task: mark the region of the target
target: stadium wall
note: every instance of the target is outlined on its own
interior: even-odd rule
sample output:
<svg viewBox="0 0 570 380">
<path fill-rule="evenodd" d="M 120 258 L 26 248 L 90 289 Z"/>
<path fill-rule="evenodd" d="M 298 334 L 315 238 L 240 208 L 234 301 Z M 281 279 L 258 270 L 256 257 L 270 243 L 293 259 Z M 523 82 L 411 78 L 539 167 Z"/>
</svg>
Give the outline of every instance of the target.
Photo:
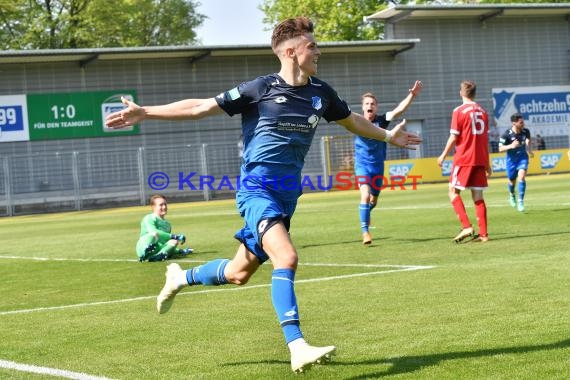
<svg viewBox="0 0 570 380">
<path fill-rule="evenodd" d="M 539 16 L 530 11 L 522 17 L 496 17 L 484 23 L 474 17 L 461 16 L 425 20 L 413 18 L 401 20 L 391 28 L 387 39 L 421 39 L 412 49 L 398 54 L 360 50 L 348 53 L 327 53 L 321 57 L 318 76 L 331 84 L 356 112 L 360 111 L 360 95 L 370 90 L 378 95 L 380 110 L 392 109 L 403 99 L 414 80 L 421 79 L 425 88 L 406 113 L 407 120 L 420 124 L 423 138 L 422 157 L 438 156 L 447 139 L 452 108 L 459 104 L 458 87 L 462 79 L 474 79 L 478 85 L 478 101 L 491 113 L 493 108 L 491 88 L 570 85 L 570 28 L 568 19 L 563 16 Z M 124 50 L 125 59 L 95 60 L 84 67 L 73 61 L 43 62 L 26 58 L 27 52 L 21 52 L 22 61 L 18 63 L 2 63 L 0 69 L 0 95 L 103 91 L 126 88 L 135 90 L 140 104 L 159 104 L 189 98 L 211 97 L 248 79 L 278 70 L 278 61 L 272 55 L 239 55 L 228 57 L 209 56 L 192 62 L 186 58 L 129 58 L 129 49 Z M 0 186 L 0 203 L 15 194 L 30 191 L 52 191 L 61 176 L 63 158 L 75 155 L 120 157 L 123 151 L 161 151 L 160 163 L 170 166 L 202 165 L 198 158 L 187 161 L 177 158 L 181 146 L 200 150 L 203 145 L 235 147 L 223 151 L 209 150 L 212 159 L 222 167 L 233 167 L 240 164 L 236 146 L 240 135 L 240 118 L 220 116 L 197 122 L 146 122 L 138 135 L 73 139 L 7 142 L 0 143 L 0 159 L 3 164 L 3 174 L 10 167 L 9 178 L 0 177 L 5 186 Z M 323 124 L 318 127 L 313 145 L 306 160 L 306 172 L 323 172 L 322 148 L 318 141 L 326 136 L 348 136 L 348 132 L 334 123 Z M 112 177 L 131 178 L 134 168 L 132 159 L 120 158 L 116 162 L 106 161 L 109 172 L 106 181 L 113 182 Z M 545 139 L 547 147 L 554 150 L 568 148 L 568 136 L 550 136 Z M 390 147 L 388 159 L 398 159 L 405 153 Z M 14 181 L 14 176 L 27 173 L 34 177 L 22 182 Z M 19 160 L 34 168 L 28 172 L 16 167 Z M 106 207 L 101 201 L 96 207 Z"/>
</svg>

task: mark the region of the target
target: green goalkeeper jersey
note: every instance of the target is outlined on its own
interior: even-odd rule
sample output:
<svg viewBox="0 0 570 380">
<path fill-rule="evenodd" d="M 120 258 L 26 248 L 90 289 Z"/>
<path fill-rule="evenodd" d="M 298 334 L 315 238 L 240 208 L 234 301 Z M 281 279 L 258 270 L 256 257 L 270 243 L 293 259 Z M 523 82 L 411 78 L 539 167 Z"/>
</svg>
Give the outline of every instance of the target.
<svg viewBox="0 0 570 380">
<path fill-rule="evenodd" d="M 165 219 L 160 218 L 160 217 L 153 213 L 147 215 L 142 219 L 141 224 L 141 229 L 140 236 L 143 236 L 147 234 L 156 232 L 158 235 L 158 243 L 164 243 L 171 239 L 171 226 L 169 222 Z"/>
</svg>

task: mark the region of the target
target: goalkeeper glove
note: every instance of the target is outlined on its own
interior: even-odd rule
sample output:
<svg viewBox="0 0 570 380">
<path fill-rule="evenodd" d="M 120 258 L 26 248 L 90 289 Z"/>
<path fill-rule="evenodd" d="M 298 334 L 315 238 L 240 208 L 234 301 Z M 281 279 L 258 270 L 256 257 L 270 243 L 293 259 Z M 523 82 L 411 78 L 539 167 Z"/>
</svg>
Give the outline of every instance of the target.
<svg viewBox="0 0 570 380">
<path fill-rule="evenodd" d="M 174 239 L 182 243 L 182 244 L 185 243 L 186 239 L 185 235 L 181 234 L 172 234 L 171 237 L 171 239 Z"/>
<path fill-rule="evenodd" d="M 189 248 L 184 248 L 186 249 L 181 249 L 179 252 L 179 254 L 185 256 L 189 254 L 193 253 L 193 249 Z"/>
</svg>

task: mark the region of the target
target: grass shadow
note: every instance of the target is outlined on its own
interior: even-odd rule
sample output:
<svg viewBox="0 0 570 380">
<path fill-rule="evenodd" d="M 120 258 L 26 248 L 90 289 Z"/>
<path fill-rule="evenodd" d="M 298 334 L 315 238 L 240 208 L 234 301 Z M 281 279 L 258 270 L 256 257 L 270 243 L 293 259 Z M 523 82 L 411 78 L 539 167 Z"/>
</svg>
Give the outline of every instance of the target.
<svg viewBox="0 0 570 380">
<path fill-rule="evenodd" d="M 381 371 L 369 372 L 347 378 L 344 380 L 359 380 L 379 378 L 415 372 L 420 370 L 426 367 L 435 366 L 444 361 L 462 359 L 489 357 L 498 355 L 521 354 L 544 351 L 570 348 L 570 339 L 560 341 L 548 344 L 520 346 L 499 348 L 485 349 L 473 351 L 461 351 L 427 355 L 417 355 L 397 357 L 383 359 L 346 362 L 338 361 L 334 360 L 326 366 L 340 366 L 387 365 L 391 365 L 388 369 Z M 289 365 L 289 361 L 279 360 L 261 360 L 257 361 L 235 362 L 222 364 L 223 366 L 260 365 L 274 364 L 279 365 Z"/>
<path fill-rule="evenodd" d="M 570 347 L 570 338 L 554 343 L 537 345 L 533 346 L 521 346 L 487 349 L 472 351 L 460 351 L 429 355 L 407 356 L 384 359 L 380 359 L 375 361 L 366 361 L 345 363 L 339 362 L 333 362 L 332 365 L 351 365 L 349 366 L 359 365 L 391 364 L 390 368 L 384 371 L 365 373 L 346 379 L 349 380 L 359 380 L 385 377 L 414 372 L 420 370 L 425 367 L 434 366 L 444 361 L 450 360 L 489 357 L 498 355 L 519 354 L 530 353 L 540 351 L 563 349 Z"/>
</svg>

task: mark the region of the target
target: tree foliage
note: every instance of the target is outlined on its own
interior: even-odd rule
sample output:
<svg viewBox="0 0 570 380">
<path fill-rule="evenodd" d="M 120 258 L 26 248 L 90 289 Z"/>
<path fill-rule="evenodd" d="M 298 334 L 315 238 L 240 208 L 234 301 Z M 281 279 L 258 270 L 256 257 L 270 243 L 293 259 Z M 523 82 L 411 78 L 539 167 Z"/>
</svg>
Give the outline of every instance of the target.
<svg viewBox="0 0 570 380">
<path fill-rule="evenodd" d="M 378 39 L 383 30 L 383 26 L 379 23 L 368 23 L 364 21 L 364 16 L 368 16 L 386 7 L 377 0 L 298 0 L 294 1 L 286 0 L 265 0 L 259 8 L 265 13 L 264 24 L 274 25 L 287 18 L 301 16 L 306 16 L 312 19 L 315 24 L 315 35 L 319 41 L 339 41 L 372 40 Z"/>
<path fill-rule="evenodd" d="M 205 17 L 194 10 L 200 4 L 193 0 L 0 0 L 0 48 L 5 49 L 54 49 L 108 47 L 158 46 L 191 44 L 197 42 L 194 29 L 201 25 Z"/>
<path fill-rule="evenodd" d="M 371 0 L 265 0 L 260 8 L 265 14 L 263 21 L 267 26 L 273 26 L 285 19 L 300 16 L 306 16 L 312 19 L 316 26 L 315 35 L 319 41 L 338 41 L 375 40 L 381 38 L 383 31 L 383 23 L 376 22 L 368 23 L 364 21 L 364 16 L 369 16 L 386 8 L 391 5 L 406 5 L 410 4 L 435 5 L 482 4 L 537 3 L 554 3 L 554 0 L 414 0 L 395 0 L 389 1 Z"/>
</svg>

